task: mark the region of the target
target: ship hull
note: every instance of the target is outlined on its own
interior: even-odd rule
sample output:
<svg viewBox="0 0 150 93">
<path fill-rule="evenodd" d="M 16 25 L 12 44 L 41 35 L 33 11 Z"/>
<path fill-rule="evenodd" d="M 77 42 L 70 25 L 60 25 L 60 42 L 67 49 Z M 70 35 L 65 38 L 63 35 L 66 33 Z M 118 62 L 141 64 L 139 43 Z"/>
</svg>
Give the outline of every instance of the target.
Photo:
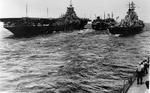
<svg viewBox="0 0 150 93">
<path fill-rule="evenodd" d="M 92 24 L 92 29 L 97 30 L 106 30 L 108 27 L 108 25 L 100 23 L 96 23 L 98 24 Z"/>
<path fill-rule="evenodd" d="M 90 20 L 86 19 L 81 19 L 77 20 L 80 22 L 73 21 L 72 23 L 64 23 L 64 21 L 62 18 L 61 21 L 58 17 L 58 19 L 50 19 L 34 18 L 4 18 L 0 19 L 1 22 L 4 22 L 4 28 L 8 29 L 9 31 L 13 33 L 14 36 L 19 37 L 32 36 L 44 34 L 49 34 L 54 32 L 65 31 L 79 30 L 84 29 L 84 27 L 87 23 Z"/>
<path fill-rule="evenodd" d="M 5 28 L 11 32 L 12 32 L 14 36 L 19 37 L 32 36 L 44 34 L 50 34 L 54 32 L 55 30 L 55 32 L 64 31 L 80 30 L 84 29 L 85 23 L 84 25 L 76 26 L 72 26 L 74 25 L 70 26 L 71 25 L 66 26 L 21 26 L 7 27 L 3 27 Z"/>
<path fill-rule="evenodd" d="M 12 32 L 14 36 L 21 37 L 26 36 L 30 36 L 42 34 L 47 34 L 52 33 L 51 27 L 45 26 L 47 27 L 43 27 L 31 26 L 21 26 L 19 27 L 4 27 L 7 29 L 11 32 Z"/>
<path fill-rule="evenodd" d="M 144 27 L 142 26 L 138 26 L 134 27 L 110 27 L 109 30 L 110 33 L 113 34 L 127 35 L 131 35 L 140 33 L 141 32 L 142 32 Z"/>
<path fill-rule="evenodd" d="M 106 30 L 111 26 L 115 25 L 116 23 L 116 22 L 113 18 L 101 19 L 98 17 L 97 19 L 92 22 L 92 29 L 97 30 Z"/>
</svg>

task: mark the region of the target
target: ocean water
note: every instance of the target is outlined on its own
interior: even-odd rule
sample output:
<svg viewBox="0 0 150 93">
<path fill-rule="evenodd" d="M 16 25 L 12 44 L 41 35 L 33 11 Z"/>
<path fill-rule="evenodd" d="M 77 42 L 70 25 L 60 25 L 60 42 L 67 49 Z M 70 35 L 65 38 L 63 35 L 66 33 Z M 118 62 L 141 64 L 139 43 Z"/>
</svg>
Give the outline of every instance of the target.
<svg viewBox="0 0 150 93">
<path fill-rule="evenodd" d="M 106 34 L 87 29 L 85 30 L 77 31 L 66 33 L 60 33 L 49 35 L 38 36 L 30 38 L 18 38 L 12 37 L 10 32 L 3 28 L 1 28 L 0 35 L 0 93 L 109 93 L 116 92 L 123 87 L 124 81 L 125 80 L 132 76 L 139 62 L 141 62 L 145 57 L 150 56 L 150 32 L 149 30 L 139 34 L 132 36 L 124 37 L 120 37 Z"/>
</svg>

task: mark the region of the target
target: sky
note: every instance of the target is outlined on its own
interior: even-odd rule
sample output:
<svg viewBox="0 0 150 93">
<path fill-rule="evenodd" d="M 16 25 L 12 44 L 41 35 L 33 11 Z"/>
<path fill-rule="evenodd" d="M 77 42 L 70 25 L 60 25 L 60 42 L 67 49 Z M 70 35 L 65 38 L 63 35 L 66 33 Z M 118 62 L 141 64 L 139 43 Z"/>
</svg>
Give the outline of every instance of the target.
<svg viewBox="0 0 150 93">
<path fill-rule="evenodd" d="M 115 17 L 119 16 L 119 19 L 123 19 L 126 14 L 128 7 L 128 3 L 132 1 L 136 4 L 136 11 L 139 17 L 139 19 L 143 20 L 145 22 L 149 22 L 150 24 L 150 0 L 72 0 L 73 5 L 78 16 L 81 17 L 87 17 L 93 19 L 97 16 L 99 16 L 103 17 L 105 11 L 105 14 L 113 12 L 114 16 Z M 66 12 L 66 10 L 70 3 L 70 0 L 0 0 L 0 18 L 19 17 L 25 17 L 26 15 L 26 4 L 28 4 L 28 12 L 27 16 L 30 17 L 41 17 L 46 18 L 44 17 L 54 18 L 54 17 L 56 18 L 60 16 Z M 47 7 L 49 12 L 48 13 L 48 17 L 47 14 Z"/>
</svg>

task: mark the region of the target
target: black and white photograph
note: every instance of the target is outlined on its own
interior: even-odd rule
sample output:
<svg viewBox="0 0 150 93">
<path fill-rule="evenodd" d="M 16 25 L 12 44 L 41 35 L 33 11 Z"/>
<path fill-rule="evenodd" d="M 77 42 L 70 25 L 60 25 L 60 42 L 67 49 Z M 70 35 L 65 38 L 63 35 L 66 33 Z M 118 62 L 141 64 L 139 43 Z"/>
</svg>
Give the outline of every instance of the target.
<svg viewBox="0 0 150 93">
<path fill-rule="evenodd" d="M 150 93 L 149 88 L 149 76 L 150 68 L 149 70 L 150 52 L 150 0 L 0 0 L 0 93 Z"/>
</svg>

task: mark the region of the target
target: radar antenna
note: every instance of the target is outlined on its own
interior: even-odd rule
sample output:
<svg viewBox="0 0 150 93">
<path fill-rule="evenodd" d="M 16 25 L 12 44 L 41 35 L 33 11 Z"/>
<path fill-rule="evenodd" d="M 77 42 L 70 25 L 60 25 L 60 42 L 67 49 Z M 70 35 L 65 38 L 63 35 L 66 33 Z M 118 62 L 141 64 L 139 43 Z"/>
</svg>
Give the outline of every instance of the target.
<svg viewBox="0 0 150 93">
<path fill-rule="evenodd" d="M 70 7 L 72 7 L 72 0 L 70 0 Z"/>
<path fill-rule="evenodd" d="M 131 3 L 130 6 L 131 4 L 131 9 L 135 9 L 135 5 L 132 1 Z"/>
</svg>

